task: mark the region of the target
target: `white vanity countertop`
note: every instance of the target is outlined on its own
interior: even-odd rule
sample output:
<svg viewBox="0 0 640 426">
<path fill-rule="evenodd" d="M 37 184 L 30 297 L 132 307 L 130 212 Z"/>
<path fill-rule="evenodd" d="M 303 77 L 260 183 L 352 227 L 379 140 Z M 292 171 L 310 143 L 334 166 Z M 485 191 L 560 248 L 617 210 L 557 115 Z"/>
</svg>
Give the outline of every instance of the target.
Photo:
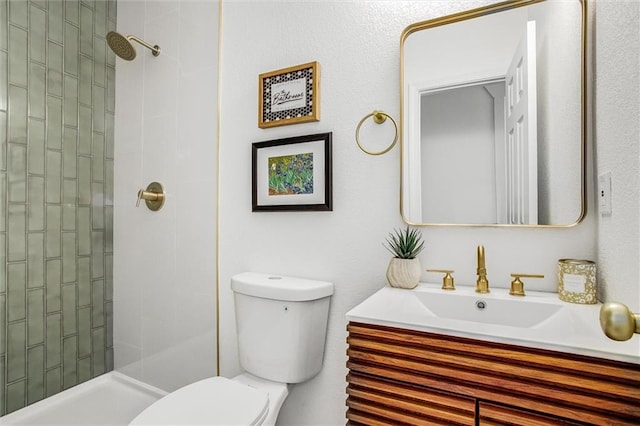
<svg viewBox="0 0 640 426">
<path fill-rule="evenodd" d="M 599 315 L 601 304 L 582 305 L 560 301 L 555 293 L 527 291 L 522 301 L 558 305 L 558 310 L 542 322 L 529 327 L 521 327 L 492 323 L 446 318 L 438 316 L 428 309 L 420 299 L 429 298 L 432 293 L 441 298 L 443 293 L 448 293 L 453 297 L 460 297 L 461 302 L 471 298 L 485 301 L 488 306 L 506 301 L 510 303 L 518 303 L 513 296 L 508 296 L 508 290 L 495 288 L 488 294 L 477 294 L 474 287 L 460 286 L 453 292 L 443 292 L 438 284 L 421 283 L 414 289 L 410 290 L 387 287 L 382 288 L 347 313 L 346 317 L 348 321 L 387 326 L 483 340 L 558 351 L 640 364 L 640 335 L 636 334 L 628 341 L 620 342 L 607 338 L 600 328 Z"/>
</svg>

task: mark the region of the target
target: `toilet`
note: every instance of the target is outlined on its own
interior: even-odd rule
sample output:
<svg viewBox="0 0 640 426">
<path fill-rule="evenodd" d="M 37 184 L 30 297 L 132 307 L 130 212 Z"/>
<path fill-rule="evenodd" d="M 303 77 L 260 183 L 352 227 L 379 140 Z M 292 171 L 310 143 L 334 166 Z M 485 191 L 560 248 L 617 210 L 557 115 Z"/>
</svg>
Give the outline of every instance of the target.
<svg viewBox="0 0 640 426">
<path fill-rule="evenodd" d="M 327 282 L 249 272 L 232 276 L 231 283 L 235 305 L 239 360 L 244 372 L 234 378 L 212 377 L 185 386 L 165 396 L 141 412 L 129 425 L 274 425 L 280 409 L 289 392 L 289 384 L 301 383 L 314 377 L 322 369 L 330 298 L 333 293 L 333 283 Z"/>
</svg>

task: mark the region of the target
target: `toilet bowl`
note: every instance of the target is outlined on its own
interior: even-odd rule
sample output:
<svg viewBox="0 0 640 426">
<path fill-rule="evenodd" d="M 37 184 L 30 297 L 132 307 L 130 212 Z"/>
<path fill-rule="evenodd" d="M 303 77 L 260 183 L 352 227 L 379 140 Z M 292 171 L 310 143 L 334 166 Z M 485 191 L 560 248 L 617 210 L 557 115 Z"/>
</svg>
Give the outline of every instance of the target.
<svg viewBox="0 0 640 426">
<path fill-rule="evenodd" d="M 213 377 L 201 380 L 183 387 L 169 394 L 147 408 L 131 421 L 130 426 L 156 425 L 213 425 L 249 425 L 274 426 L 281 406 L 288 394 L 288 385 L 264 380 L 245 373 L 231 379 L 220 377 Z"/>
<path fill-rule="evenodd" d="M 211 377 L 185 386 L 165 396 L 140 413 L 130 424 L 131 426 L 156 425 L 252 425 L 274 426 L 282 405 L 289 393 L 289 384 L 304 382 L 320 372 L 323 360 L 330 298 L 333 292 L 333 284 L 328 282 L 247 272 L 232 277 L 231 287 L 234 292 L 239 360 L 245 372 L 231 379 L 220 377 Z"/>
</svg>

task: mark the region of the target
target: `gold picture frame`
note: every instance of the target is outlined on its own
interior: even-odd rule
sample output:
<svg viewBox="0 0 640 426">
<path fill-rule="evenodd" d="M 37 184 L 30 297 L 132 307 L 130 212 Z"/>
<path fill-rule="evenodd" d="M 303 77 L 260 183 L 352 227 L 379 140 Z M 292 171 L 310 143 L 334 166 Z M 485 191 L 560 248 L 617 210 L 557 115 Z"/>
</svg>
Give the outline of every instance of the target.
<svg viewBox="0 0 640 426">
<path fill-rule="evenodd" d="M 259 74 L 258 95 L 259 100 L 258 127 L 265 128 L 315 121 L 319 121 L 320 117 L 319 89 L 320 73 L 320 64 L 316 61 L 311 62 L 265 73 Z"/>
</svg>

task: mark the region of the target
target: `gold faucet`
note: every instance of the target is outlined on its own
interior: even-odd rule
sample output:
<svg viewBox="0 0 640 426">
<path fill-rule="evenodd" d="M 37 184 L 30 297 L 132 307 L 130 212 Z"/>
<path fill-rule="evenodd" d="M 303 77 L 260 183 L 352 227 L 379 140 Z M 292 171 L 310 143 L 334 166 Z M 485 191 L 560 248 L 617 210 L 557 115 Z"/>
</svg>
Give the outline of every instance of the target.
<svg viewBox="0 0 640 426">
<path fill-rule="evenodd" d="M 477 270 L 476 293 L 489 293 L 489 282 L 487 278 L 487 272 L 485 264 L 485 253 L 484 246 L 480 245 L 477 248 Z"/>
</svg>

